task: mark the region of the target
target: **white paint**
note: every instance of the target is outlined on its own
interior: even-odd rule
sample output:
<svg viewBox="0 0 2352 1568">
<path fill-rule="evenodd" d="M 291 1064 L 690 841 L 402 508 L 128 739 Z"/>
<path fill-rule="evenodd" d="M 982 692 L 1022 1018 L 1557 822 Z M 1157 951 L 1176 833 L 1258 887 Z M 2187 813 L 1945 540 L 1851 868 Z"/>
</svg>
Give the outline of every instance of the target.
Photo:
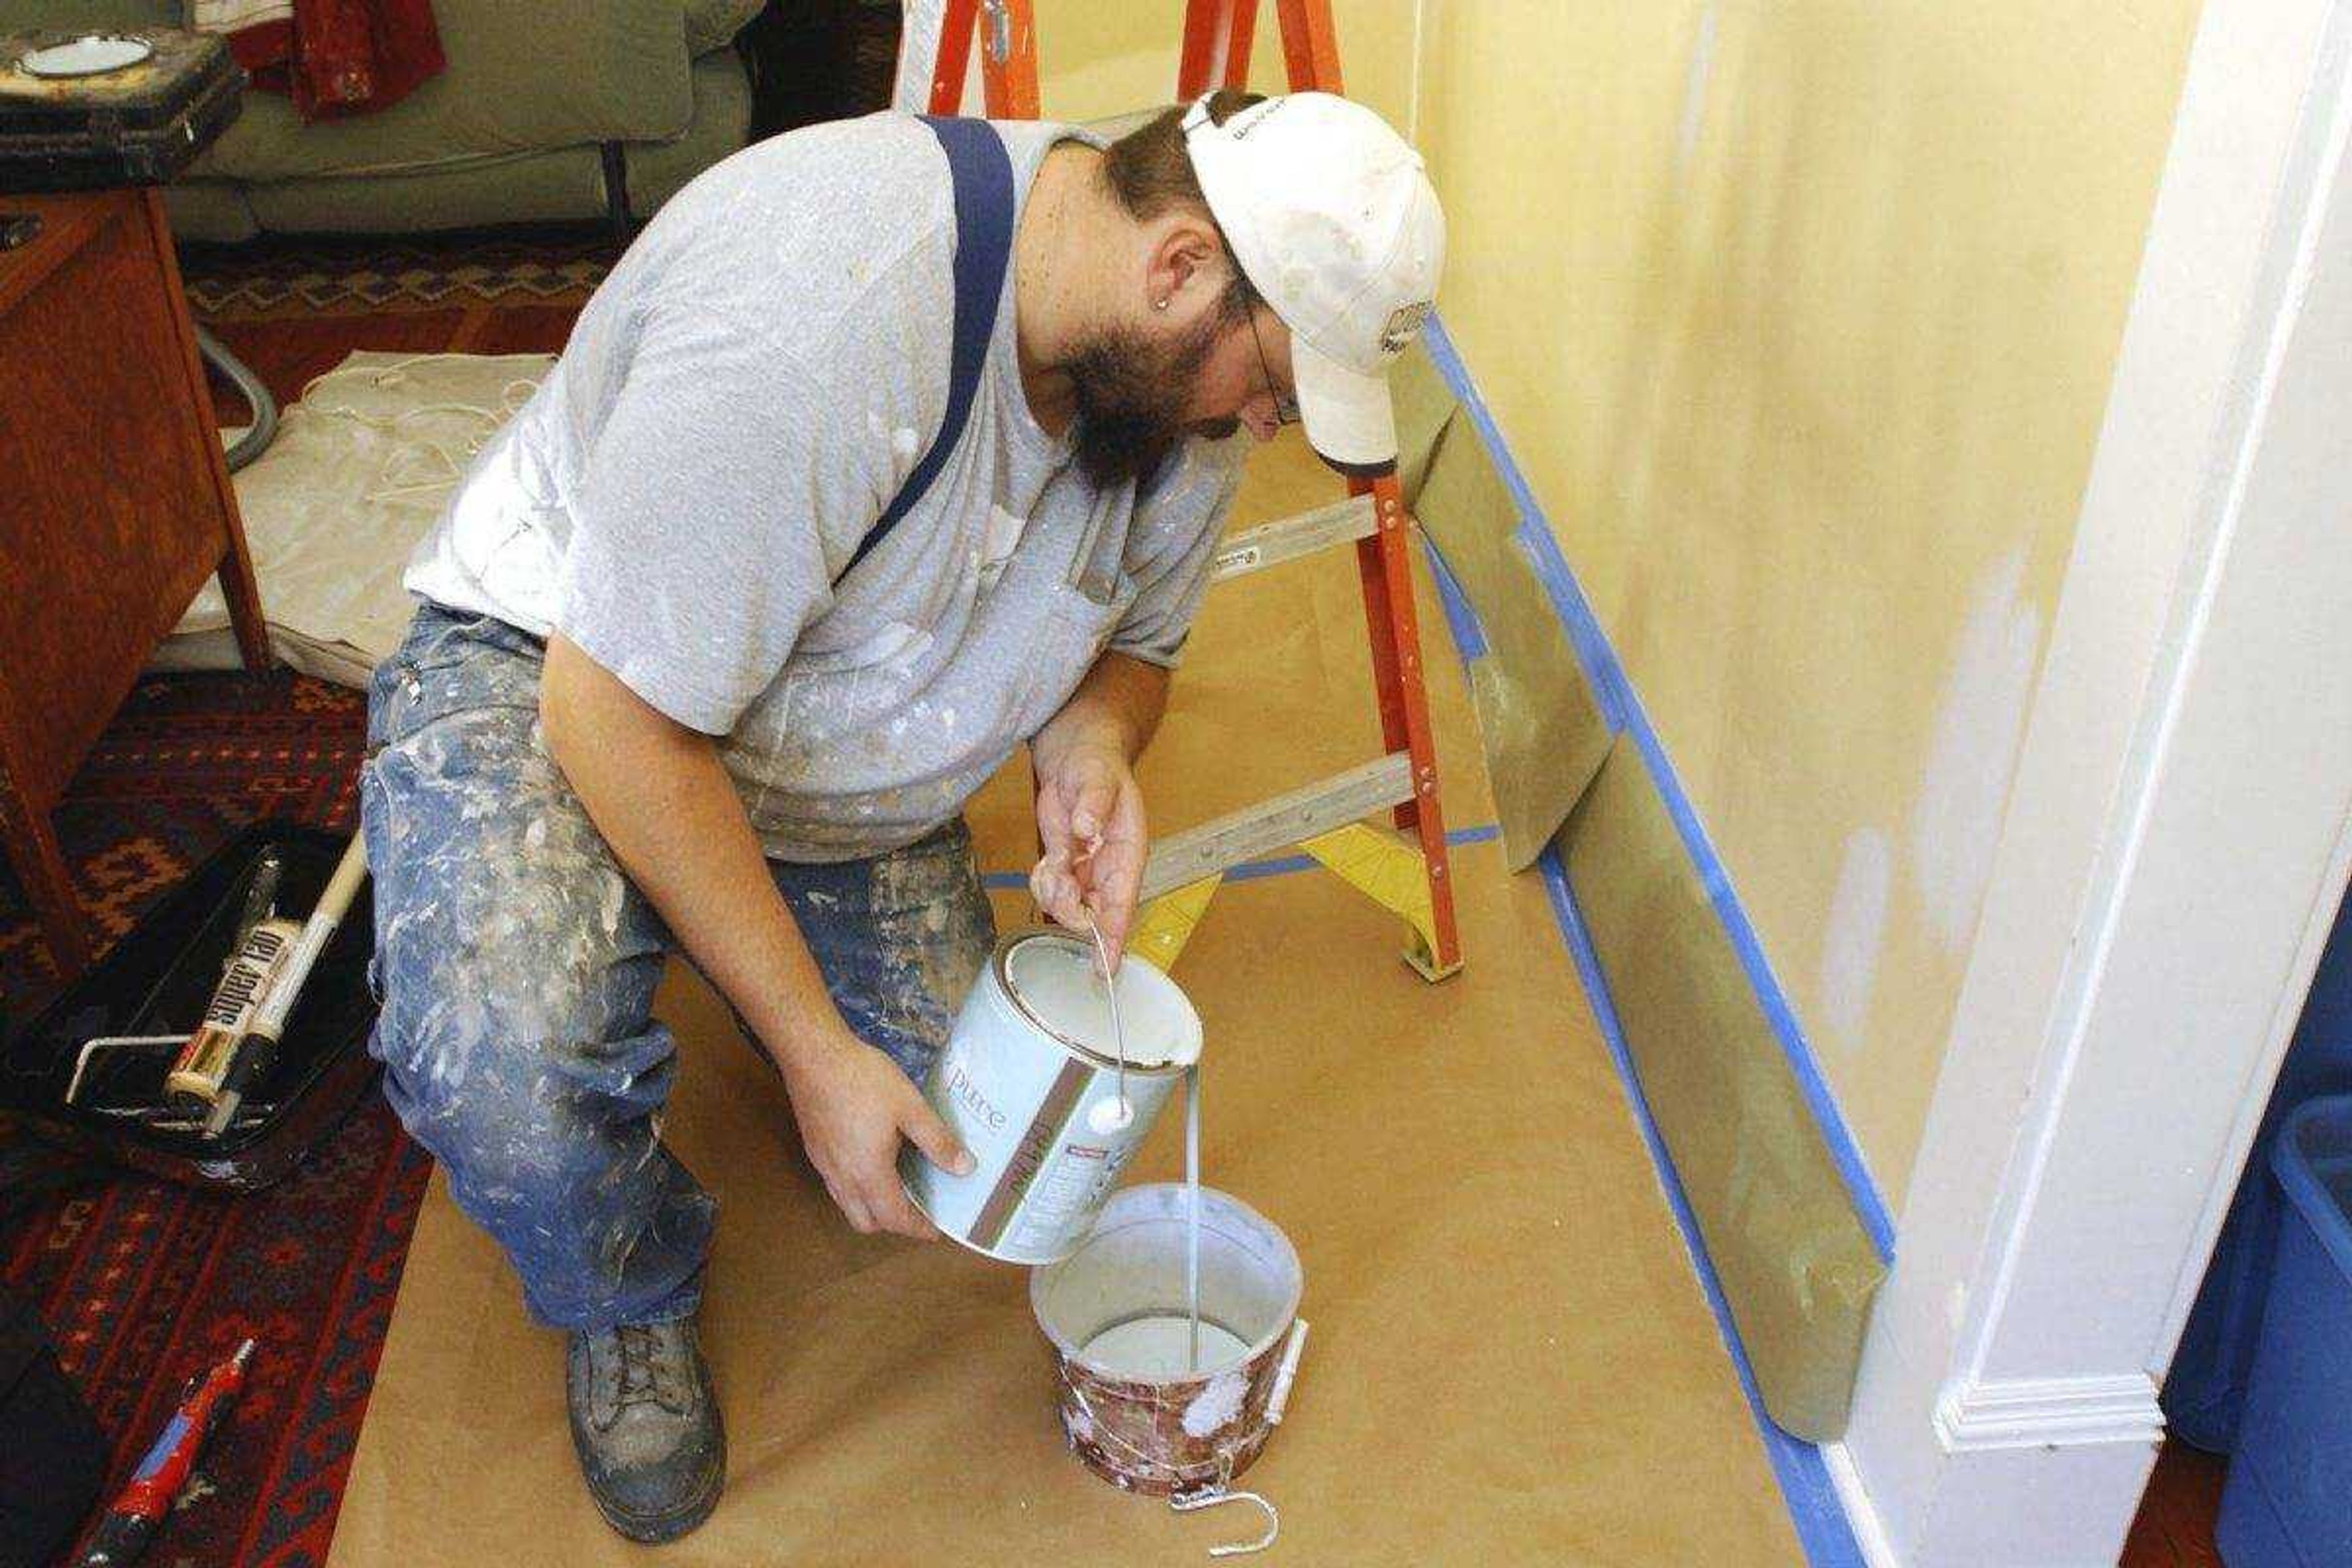
<svg viewBox="0 0 2352 1568">
<path fill-rule="evenodd" d="M 1420 145 L 1418 137 L 1424 55 L 1425 14 L 1428 0 L 1414 0 L 1412 16 L 1411 64 L 1406 109 L 1406 123 L 1403 129 L 1404 141 L 1418 149 Z"/>
<path fill-rule="evenodd" d="M 1980 582 L 1969 612 L 1940 704 L 1925 776 L 1909 826 L 1916 889 L 1930 930 L 1952 957 L 1967 954 L 1987 885 L 2028 707 L 2040 632 L 2040 612 L 2022 597 L 2026 556 L 2021 546 Z"/>
<path fill-rule="evenodd" d="M 1132 1103 L 1123 1096 L 1115 1094 L 1112 1098 L 1097 1101 L 1089 1108 L 1086 1121 L 1090 1130 L 1098 1134 L 1106 1135 L 1124 1131 L 1134 1123 L 1135 1114 Z"/>
<path fill-rule="evenodd" d="M 1831 1456 L 1842 1495 L 1900 1568 L 2084 1568 L 2114 1561 L 2151 1468 L 2158 1416 L 2147 1394 L 2168 1363 L 2352 864 L 2352 493 L 2341 436 L 2352 373 L 2352 0 L 2205 7 L 2042 677 L 1885 1291 L 1875 1304 L 1843 1453 Z"/>
<path fill-rule="evenodd" d="M 1107 1330 L 1087 1341 L 1081 1352 L 1089 1363 L 1110 1373 L 1148 1382 L 1195 1376 L 1187 1367 L 1192 1323 L 1186 1312 L 1179 1310 L 1135 1319 Z M 1215 1373 L 1242 1362 L 1249 1349 L 1245 1342 L 1213 1321 L 1201 1324 L 1200 1371 Z"/>
<path fill-rule="evenodd" d="M 1239 1414 L 1249 1387 L 1245 1373 L 1237 1368 L 1213 1378 L 1185 1408 L 1181 1420 L 1183 1430 L 1193 1438 L 1204 1438 L 1234 1421 Z M 1204 1336 L 1209 1326 L 1203 1325 Z"/>
<path fill-rule="evenodd" d="M 992 505 L 981 550 L 979 579 L 982 591 L 992 589 L 1025 529 L 1027 519 L 1003 507 Z"/>
<path fill-rule="evenodd" d="M 891 660 L 909 660 L 919 656 L 929 647 L 932 640 L 931 634 L 909 623 L 892 621 L 885 624 L 843 656 L 845 666 L 862 668 L 879 665 Z"/>
<path fill-rule="evenodd" d="M 1201 1068 L 1197 1062 L 1186 1070 L 1185 1175 L 1187 1207 L 1186 1268 L 1187 1319 L 1191 1331 L 1190 1367 L 1197 1372 L 1202 1362 L 1200 1270 L 1202 1223 L 1200 1140 L 1202 1111 Z"/>
<path fill-rule="evenodd" d="M 1123 963 L 1111 987 L 1104 985 L 1090 951 L 1076 942 L 1047 938 L 1023 942 L 1008 955 L 1005 967 L 1011 991 L 1052 1032 L 1103 1058 L 1117 1060 L 1121 1020 L 1133 1024 L 1127 1041 L 1127 1061 L 1140 1068 L 1181 1065 L 1198 1061 L 1202 1042 L 1197 1016 L 1165 973 L 1139 962 Z M 1115 989 L 1118 1018 L 1113 1017 L 1112 993 Z"/>
<path fill-rule="evenodd" d="M 1818 986 L 1820 1016 L 1837 1043 L 1850 1052 L 1864 1047 L 1870 1009 L 1883 947 L 1893 875 L 1893 848 L 1887 835 L 1876 827 L 1864 827 L 1850 836 L 1825 925 Z"/>
<path fill-rule="evenodd" d="M 1711 1 L 1701 10 L 1694 34 L 1678 123 L 1675 165 L 1677 177 L 1686 171 L 1696 153 L 1705 121 L 1705 108 L 1718 32 L 1718 6 Z"/>
</svg>

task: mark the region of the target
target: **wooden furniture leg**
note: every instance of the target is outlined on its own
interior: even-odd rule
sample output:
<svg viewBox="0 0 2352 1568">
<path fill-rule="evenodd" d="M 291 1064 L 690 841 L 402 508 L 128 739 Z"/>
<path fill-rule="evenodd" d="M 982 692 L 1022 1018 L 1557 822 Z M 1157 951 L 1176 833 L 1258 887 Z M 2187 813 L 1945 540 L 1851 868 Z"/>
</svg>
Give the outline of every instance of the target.
<svg viewBox="0 0 2352 1568">
<path fill-rule="evenodd" d="M 85 918 L 68 869 L 47 813 L 35 809 L 17 794 L 5 776 L 0 776 L 0 847 L 22 883 L 61 976 L 71 977 L 88 965 L 92 955 Z"/>
<path fill-rule="evenodd" d="M 187 307 L 173 237 L 159 187 L 148 187 L 142 192 L 147 226 L 159 266 L 177 346 L 176 357 L 188 382 L 192 406 L 201 413 L 194 427 L 205 448 L 199 458 L 224 518 L 233 520 L 217 572 L 245 668 L 253 674 L 266 673 L 274 664 L 247 544 L 242 528 L 233 523 L 238 517 L 235 490 L 215 424 L 209 416 L 210 394 Z"/>
</svg>

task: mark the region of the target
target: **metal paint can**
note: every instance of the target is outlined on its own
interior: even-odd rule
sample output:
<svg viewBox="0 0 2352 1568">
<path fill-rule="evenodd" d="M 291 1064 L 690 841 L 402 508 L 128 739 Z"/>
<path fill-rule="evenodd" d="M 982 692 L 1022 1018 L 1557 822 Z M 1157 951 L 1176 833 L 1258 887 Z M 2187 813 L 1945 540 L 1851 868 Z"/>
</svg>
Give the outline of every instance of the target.
<svg viewBox="0 0 2352 1568">
<path fill-rule="evenodd" d="M 1097 975 L 1091 944 L 1060 931 L 1035 931 L 1004 938 L 973 985 L 925 1086 L 926 1098 L 975 1158 L 973 1173 L 959 1177 L 934 1165 L 910 1144 L 900 1151 L 899 1173 L 909 1195 L 943 1234 L 992 1258 L 1029 1265 L 1053 1263 L 1077 1248 L 1188 1066 L 1199 1060 L 1202 1036 L 1198 1016 L 1173 981 L 1145 959 L 1125 957 L 1116 981 L 1126 1039 L 1125 1115 L 1120 1114 L 1120 1072 L 1106 991 Z"/>
<path fill-rule="evenodd" d="M 1088 1469 L 1124 1489 L 1155 1495 L 1227 1484 L 1256 1458 L 1282 1415 L 1306 1326 L 1297 1319 L 1304 1272 L 1296 1251 L 1283 1232 L 1244 1203 L 1213 1188 L 1201 1189 L 1200 1309 L 1202 1354 L 1197 1372 L 1114 1352 L 1123 1328 L 1184 1318 L 1187 1309 L 1185 1258 L 1192 1209 L 1181 1184 L 1149 1184 L 1126 1189 L 1108 1201 L 1084 1244 L 1062 1262 L 1032 1273 L 1032 1308 L 1055 1352 L 1065 1438 Z"/>
</svg>

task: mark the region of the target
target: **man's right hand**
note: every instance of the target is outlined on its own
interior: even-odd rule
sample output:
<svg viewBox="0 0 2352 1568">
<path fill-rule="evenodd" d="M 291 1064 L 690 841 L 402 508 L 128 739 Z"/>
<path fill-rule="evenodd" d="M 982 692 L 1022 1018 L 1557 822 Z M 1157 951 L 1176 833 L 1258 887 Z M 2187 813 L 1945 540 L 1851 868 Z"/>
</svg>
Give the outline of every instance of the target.
<svg viewBox="0 0 2352 1568">
<path fill-rule="evenodd" d="M 845 1216 L 861 1233 L 885 1229 L 921 1238 L 937 1234 L 905 1195 L 895 1171 L 900 1139 L 911 1139 L 934 1163 L 952 1171 L 968 1159 L 950 1131 L 897 1067 L 841 1024 L 821 974 L 772 878 L 742 804 L 710 738 L 667 717 L 558 632 L 550 637 L 540 707 L 549 747 L 614 854 L 695 959 L 762 1042 L 791 1046 L 776 1052 L 808 1153 Z"/>
<path fill-rule="evenodd" d="M 886 1230 L 920 1239 L 935 1239 L 939 1233 L 907 1196 L 896 1169 L 901 1139 L 910 1142 L 935 1164 L 958 1175 L 970 1173 L 974 1162 L 916 1087 L 886 1055 L 844 1029 L 786 1054 L 782 1071 L 806 1152 L 849 1224 L 861 1234 Z"/>
</svg>

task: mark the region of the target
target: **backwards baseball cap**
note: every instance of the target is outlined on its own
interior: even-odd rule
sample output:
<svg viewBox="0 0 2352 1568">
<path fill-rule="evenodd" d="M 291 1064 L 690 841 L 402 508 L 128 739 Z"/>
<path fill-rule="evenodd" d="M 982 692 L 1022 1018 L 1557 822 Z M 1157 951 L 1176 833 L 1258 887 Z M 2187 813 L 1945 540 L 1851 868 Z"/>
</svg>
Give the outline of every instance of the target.
<svg viewBox="0 0 2352 1568">
<path fill-rule="evenodd" d="M 1216 123 L 1204 97 L 1188 108 L 1182 124 L 1191 162 L 1209 206 L 1249 281 L 1291 331 L 1297 404 L 1309 442 L 1326 459 L 1346 468 L 1373 468 L 1393 461 L 1398 450 L 1386 370 L 1418 333 L 1432 307 L 1445 244 L 1443 215 L 1420 158 L 1374 111 L 1332 94 L 1304 92 L 1265 100 Z"/>
</svg>

